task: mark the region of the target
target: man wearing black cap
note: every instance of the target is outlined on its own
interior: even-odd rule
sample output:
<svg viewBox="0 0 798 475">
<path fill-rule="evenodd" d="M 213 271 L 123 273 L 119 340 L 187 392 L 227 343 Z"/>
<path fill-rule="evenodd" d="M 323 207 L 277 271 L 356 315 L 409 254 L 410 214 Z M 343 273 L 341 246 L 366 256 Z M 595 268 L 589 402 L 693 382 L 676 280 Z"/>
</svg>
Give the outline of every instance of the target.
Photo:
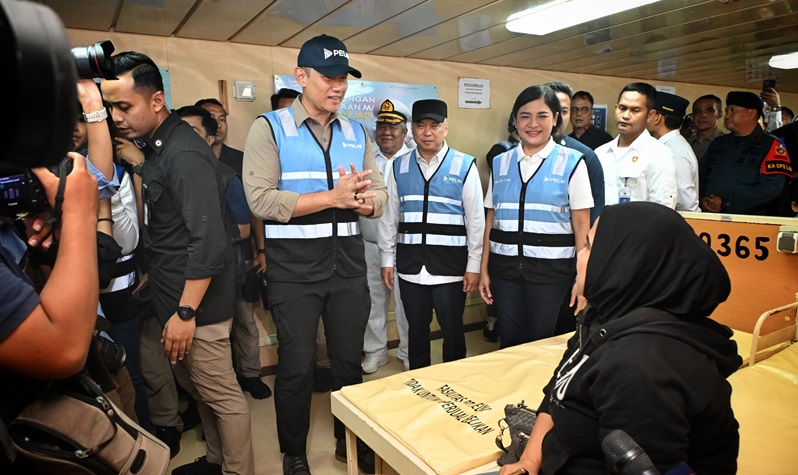
<svg viewBox="0 0 798 475">
<path fill-rule="evenodd" d="M 680 133 L 681 128 L 689 101 L 682 97 L 658 90 L 656 97 L 655 106 L 655 114 L 648 123 L 647 129 L 651 135 L 669 148 L 673 155 L 677 181 L 677 195 L 676 210 L 683 211 L 700 211 L 698 204 L 698 164 L 695 154 L 690 145 Z"/>
<path fill-rule="evenodd" d="M 429 328 L 434 308 L 443 334 L 443 362 L 466 357 L 463 317 L 466 293 L 474 291 L 478 285 L 484 229 L 483 195 L 474 157 L 448 147 L 445 139 L 448 132 L 448 110 L 445 102 L 435 99 L 415 101 L 412 112 L 412 133 L 418 148 L 394 161 L 387 180 L 388 200 L 384 217 L 380 224 L 379 244 L 382 255 L 382 277 L 386 287 L 393 288 L 396 264 L 403 304 L 409 327 L 409 367 L 413 369 L 430 365 Z"/>
<path fill-rule="evenodd" d="M 350 66 L 347 49 L 339 39 L 320 34 L 303 44 L 298 57 L 295 77 L 303 92 L 291 106 L 261 115 L 252 126 L 245 146 L 244 167 L 244 186 L 252 213 L 265 220 L 268 293 L 271 314 L 277 326 L 278 364 L 274 393 L 278 435 L 285 474 L 310 474 L 305 450 L 309 428 L 315 342 L 319 316 L 323 318 L 333 377 L 333 390 L 362 382 L 361 355 L 370 306 L 363 241 L 358 220 L 360 216 L 378 217 L 382 215 L 386 196 L 384 184 L 375 163 L 370 140 L 362 125 L 336 113 L 347 91 L 347 74 L 360 78 L 362 73 Z M 358 440 L 358 458 L 361 469 L 373 473 L 374 453 Z M 346 460 L 345 427 L 335 419 L 336 458 Z"/>
<path fill-rule="evenodd" d="M 711 143 L 699 165 L 699 203 L 703 211 L 739 214 L 770 215 L 788 215 L 789 202 L 786 193 L 787 185 L 794 175 L 787 152 L 779 140 L 765 132 L 758 122 L 762 112 L 763 100 L 752 92 L 734 91 L 727 94 L 724 124 L 731 133 L 718 138 Z"/>
</svg>

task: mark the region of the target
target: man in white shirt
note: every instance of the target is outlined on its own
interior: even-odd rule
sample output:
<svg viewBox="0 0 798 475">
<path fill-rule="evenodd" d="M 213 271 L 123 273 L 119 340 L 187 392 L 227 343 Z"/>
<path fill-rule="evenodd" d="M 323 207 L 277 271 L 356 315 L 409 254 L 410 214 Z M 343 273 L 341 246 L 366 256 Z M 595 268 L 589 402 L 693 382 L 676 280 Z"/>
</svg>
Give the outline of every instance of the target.
<svg viewBox="0 0 798 475">
<path fill-rule="evenodd" d="M 657 92 L 653 86 L 645 83 L 631 83 L 621 90 L 615 109 L 616 118 L 619 135 L 612 141 L 597 148 L 596 153 L 601 163 L 604 173 L 606 206 L 632 201 L 649 201 L 675 208 L 677 194 L 676 173 L 673 159 L 670 150 L 650 135 L 646 128 L 647 124 L 656 114 L 654 108 Z"/>
<path fill-rule="evenodd" d="M 429 327 L 434 309 L 443 334 L 443 362 L 466 357 L 463 317 L 466 295 L 478 287 L 484 229 L 483 195 L 480 181 L 473 157 L 450 148 L 445 141 L 449 126 L 447 105 L 443 101 L 431 99 L 414 102 L 412 114 L 412 132 L 418 148 L 394 161 L 387 174 L 388 200 L 379 232 L 379 245 L 382 255 L 382 277 L 386 287 L 393 288 L 394 272 L 398 273 L 404 309 L 409 325 L 409 367 L 413 369 L 430 365 Z"/>
<path fill-rule="evenodd" d="M 682 97 L 658 90 L 655 105 L 655 116 L 649 121 L 647 129 L 652 136 L 656 138 L 670 149 L 672 153 L 677 176 L 677 198 L 676 211 L 693 211 L 700 212 L 698 201 L 698 162 L 691 146 L 681 134 L 680 130 L 689 101 Z"/>
<path fill-rule="evenodd" d="M 368 283 L 370 289 L 371 309 L 364 337 L 364 357 L 361 364 L 363 373 L 368 374 L 376 372 L 378 368 L 388 362 L 387 347 L 387 324 L 386 320 L 391 293 L 390 289 L 383 284 L 381 273 L 381 258 L 378 242 L 379 223 L 382 219 L 370 219 L 360 218 L 361 231 L 364 241 Z M 411 112 L 404 104 L 397 100 L 387 99 L 375 105 L 374 112 L 376 119 L 375 142 L 377 146 L 374 155 L 378 170 L 384 176 L 394 159 L 411 151 L 405 144 L 407 133 L 407 122 Z M 408 325 L 402 306 L 399 288 L 394 286 L 395 318 L 400 341 L 397 356 L 405 364 L 405 369 L 410 368 L 407 356 L 407 339 Z"/>
</svg>

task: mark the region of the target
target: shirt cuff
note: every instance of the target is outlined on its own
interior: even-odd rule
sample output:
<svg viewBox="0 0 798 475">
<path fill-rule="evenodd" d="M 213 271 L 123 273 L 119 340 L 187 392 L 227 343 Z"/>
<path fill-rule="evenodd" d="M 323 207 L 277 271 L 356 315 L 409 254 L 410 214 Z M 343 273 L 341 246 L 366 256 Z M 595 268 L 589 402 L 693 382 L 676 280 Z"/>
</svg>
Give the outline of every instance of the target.
<svg viewBox="0 0 798 475">
<path fill-rule="evenodd" d="M 391 268 L 395 266 L 395 257 L 393 254 L 389 254 L 383 253 L 381 256 L 381 267 L 391 267 Z"/>
<path fill-rule="evenodd" d="M 481 258 L 479 259 L 475 259 L 469 258 L 467 264 L 466 272 L 473 273 L 480 273 L 481 267 Z"/>
</svg>

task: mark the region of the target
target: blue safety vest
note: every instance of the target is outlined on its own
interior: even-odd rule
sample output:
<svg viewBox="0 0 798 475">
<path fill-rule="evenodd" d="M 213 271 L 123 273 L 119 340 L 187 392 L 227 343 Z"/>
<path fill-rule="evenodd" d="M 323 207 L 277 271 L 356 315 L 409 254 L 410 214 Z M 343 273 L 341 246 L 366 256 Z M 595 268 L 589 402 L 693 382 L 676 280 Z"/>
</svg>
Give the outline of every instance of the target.
<svg viewBox="0 0 798 475">
<path fill-rule="evenodd" d="M 286 282 L 317 281 L 328 277 L 335 271 L 346 277 L 365 274 L 364 248 L 359 229 L 358 215 L 352 210 L 331 208 L 300 217 L 294 217 L 285 223 L 271 220 L 265 221 L 266 257 L 268 264 L 266 271 L 268 280 Z M 330 190 L 334 188 L 339 176 L 339 166 L 349 171 L 350 163 L 354 163 L 358 170 L 363 170 L 366 139 L 363 127 L 341 116 L 331 123 L 330 143 L 328 149 L 324 149 L 305 123 L 297 127 L 291 107 L 260 115 L 269 122 L 279 151 L 280 173 L 278 190 L 305 194 Z"/>
<path fill-rule="evenodd" d="M 522 278 L 529 281 L 542 283 L 563 281 L 573 277 L 574 270 L 575 245 L 570 212 L 568 186 L 572 175 L 583 156 L 577 151 L 555 144 L 554 148 L 526 183 L 522 181 L 519 161 L 523 152 L 521 147 L 501 154 L 493 159 L 493 190 L 494 218 L 490 235 L 490 250 L 489 271 L 491 275 L 507 279 Z"/>
<path fill-rule="evenodd" d="M 415 150 L 395 160 L 392 165 L 400 202 L 396 265 L 399 273 L 413 275 L 419 273 L 424 265 L 430 274 L 442 276 L 463 276 L 466 270 L 468 255 L 465 215 L 462 200 L 464 181 L 475 162 L 473 157 L 450 148 L 431 178 L 426 181 L 418 164 Z"/>
</svg>

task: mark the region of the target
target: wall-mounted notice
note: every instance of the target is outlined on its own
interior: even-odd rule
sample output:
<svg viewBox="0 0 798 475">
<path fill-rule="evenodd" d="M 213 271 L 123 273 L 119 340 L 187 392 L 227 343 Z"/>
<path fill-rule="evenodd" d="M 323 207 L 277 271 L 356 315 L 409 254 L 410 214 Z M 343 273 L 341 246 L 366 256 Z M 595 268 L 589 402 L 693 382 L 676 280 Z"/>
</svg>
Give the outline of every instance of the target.
<svg viewBox="0 0 798 475">
<path fill-rule="evenodd" d="M 483 109 L 490 109 L 490 80 L 486 79 L 464 78 L 460 78 L 458 90 L 458 108 Z"/>
</svg>

